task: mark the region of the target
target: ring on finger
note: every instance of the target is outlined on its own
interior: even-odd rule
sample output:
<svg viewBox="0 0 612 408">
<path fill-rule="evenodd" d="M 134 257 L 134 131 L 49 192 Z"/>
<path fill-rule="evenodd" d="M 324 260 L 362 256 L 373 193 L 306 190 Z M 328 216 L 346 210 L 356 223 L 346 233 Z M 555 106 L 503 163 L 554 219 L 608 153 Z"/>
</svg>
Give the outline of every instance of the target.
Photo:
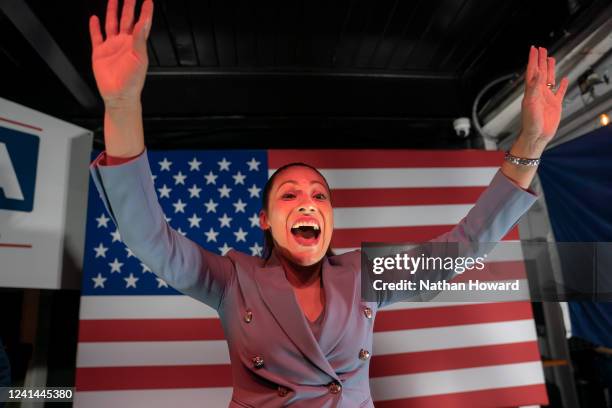
<svg viewBox="0 0 612 408">
<path fill-rule="evenodd" d="M 554 90 L 552 89 L 556 86 L 555 85 L 554 83 L 547 83 L 546 85 L 550 90 Z"/>
</svg>

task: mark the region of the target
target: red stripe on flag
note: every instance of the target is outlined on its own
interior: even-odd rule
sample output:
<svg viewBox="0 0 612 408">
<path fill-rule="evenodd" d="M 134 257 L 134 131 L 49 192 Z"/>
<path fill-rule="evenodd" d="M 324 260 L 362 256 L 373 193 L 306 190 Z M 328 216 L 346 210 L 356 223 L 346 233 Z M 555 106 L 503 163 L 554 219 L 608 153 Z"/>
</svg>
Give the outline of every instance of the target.
<svg viewBox="0 0 612 408">
<path fill-rule="evenodd" d="M 518 363 L 541 360 L 540 353 L 536 341 L 460 348 L 375 356 L 371 358 L 370 377 L 378 377 L 457 369 Z"/>
<path fill-rule="evenodd" d="M 425 242 L 435 238 L 451 230 L 455 225 L 439 225 L 431 226 L 426 226 L 379 227 L 375 228 L 350 228 L 334 229 L 332 243 L 332 247 L 337 248 L 353 248 L 360 247 L 362 242 L 412 242 L 416 243 Z M 514 227 L 503 238 L 503 240 L 519 240 L 518 227 Z"/>
<path fill-rule="evenodd" d="M 76 391 L 99 391 L 149 389 L 197 388 L 212 387 L 232 387 L 232 381 L 231 368 L 229 364 L 221 365 L 197 365 L 163 366 L 113 367 L 77 368 L 76 373 Z"/>
<path fill-rule="evenodd" d="M 444 187 L 410 188 L 387 188 L 355 189 L 332 189 L 332 200 L 334 208 L 349 207 L 370 207 L 412 205 L 434 205 L 457 204 L 472 204 L 476 202 L 479 196 L 483 193 L 486 188 L 485 186 L 480 186 L 476 187 Z"/>
<path fill-rule="evenodd" d="M 106 342 L 129 341 L 177 341 L 200 340 L 225 340 L 220 320 L 215 318 L 207 319 L 140 319 L 94 320 L 81 320 L 79 330 L 79 342 Z"/>
<path fill-rule="evenodd" d="M 548 405 L 548 400 L 544 384 L 536 384 L 534 385 L 502 388 L 456 393 L 427 396 L 385 401 L 376 401 L 376 408 L 438 408 L 442 407 L 449 408 L 486 407 L 512 407 L 537 404 Z"/>
<path fill-rule="evenodd" d="M 355 169 L 378 168 L 421 168 L 444 167 L 497 167 L 501 165 L 503 157 L 503 152 L 495 152 L 480 150 L 463 150 L 459 152 L 455 150 L 387 150 L 379 149 L 357 150 L 339 149 L 317 150 L 304 150 L 291 149 L 287 150 L 268 150 L 268 168 L 276 169 L 288 163 L 295 162 L 303 162 L 321 169 Z"/>
<path fill-rule="evenodd" d="M 382 310 L 377 314 L 374 331 L 379 332 L 440 327 L 508 321 L 528 319 L 532 318 L 531 304 L 527 302 L 502 302 L 496 303 L 474 304 L 412 309 L 388 310 Z"/>
</svg>

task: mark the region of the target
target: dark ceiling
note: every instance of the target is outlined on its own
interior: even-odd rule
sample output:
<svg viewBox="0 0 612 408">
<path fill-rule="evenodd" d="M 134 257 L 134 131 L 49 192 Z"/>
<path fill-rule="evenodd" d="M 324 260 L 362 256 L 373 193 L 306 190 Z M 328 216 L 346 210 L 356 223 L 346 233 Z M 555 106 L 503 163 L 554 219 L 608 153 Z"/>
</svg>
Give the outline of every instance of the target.
<svg viewBox="0 0 612 408">
<path fill-rule="evenodd" d="M 474 96 L 486 83 L 502 75 L 523 70 L 530 44 L 554 48 L 578 33 L 611 1 L 595 0 L 437 0 L 252 1 L 244 0 L 156 0 L 154 22 L 149 41 L 150 68 L 143 96 L 146 139 L 151 148 L 251 147 L 422 147 L 433 148 L 478 147 L 477 137 L 465 140 L 455 138 L 451 120 L 470 113 Z M 0 0 L 0 32 L 1 96 L 96 131 L 97 146 L 101 147 L 103 110 L 91 72 L 88 18 L 92 13 L 104 17 L 106 1 Z M 48 44 L 52 38 L 66 58 Z M 35 19 L 23 18 L 29 9 Z"/>
</svg>

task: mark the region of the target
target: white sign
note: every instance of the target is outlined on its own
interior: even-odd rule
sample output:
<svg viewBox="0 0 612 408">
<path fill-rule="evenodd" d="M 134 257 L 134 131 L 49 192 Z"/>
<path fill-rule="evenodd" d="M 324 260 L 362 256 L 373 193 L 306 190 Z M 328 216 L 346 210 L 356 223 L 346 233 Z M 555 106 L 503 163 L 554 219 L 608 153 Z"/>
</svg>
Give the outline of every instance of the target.
<svg viewBox="0 0 612 408">
<path fill-rule="evenodd" d="M 93 137 L 92 132 L 17 104 L 0 98 L 0 287 L 42 288 L 46 289 L 79 288 L 84 244 L 88 183 L 89 179 L 88 168 Z"/>
</svg>

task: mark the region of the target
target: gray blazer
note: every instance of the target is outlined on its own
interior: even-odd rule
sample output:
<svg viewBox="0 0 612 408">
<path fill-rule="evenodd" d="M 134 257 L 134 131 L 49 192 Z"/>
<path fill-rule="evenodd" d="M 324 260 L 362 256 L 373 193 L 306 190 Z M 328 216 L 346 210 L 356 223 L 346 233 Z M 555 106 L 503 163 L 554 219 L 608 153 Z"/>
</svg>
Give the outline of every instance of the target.
<svg viewBox="0 0 612 408">
<path fill-rule="evenodd" d="M 154 189 L 146 153 L 128 162 L 114 167 L 98 165 L 103 153 L 91 164 L 90 170 L 99 193 L 125 244 L 156 274 L 177 290 L 205 303 L 218 311 L 229 348 L 234 386 L 230 408 L 245 407 L 276 407 L 290 405 L 294 407 L 373 407 L 369 385 L 369 354 L 364 352 L 372 350 L 373 326 L 377 309 L 402 299 L 390 297 L 382 298 L 375 302 L 361 301 L 360 251 L 324 258 L 322 270 L 323 287 L 325 291 L 325 313 L 319 342 L 315 339 L 275 254 L 268 261 L 232 250 L 223 256 L 209 252 L 172 229 L 165 220 Z M 535 201 L 536 197 L 517 186 L 498 170 L 490 185 L 464 219 L 450 231 L 434 240 L 441 242 L 498 242 Z"/>
</svg>

